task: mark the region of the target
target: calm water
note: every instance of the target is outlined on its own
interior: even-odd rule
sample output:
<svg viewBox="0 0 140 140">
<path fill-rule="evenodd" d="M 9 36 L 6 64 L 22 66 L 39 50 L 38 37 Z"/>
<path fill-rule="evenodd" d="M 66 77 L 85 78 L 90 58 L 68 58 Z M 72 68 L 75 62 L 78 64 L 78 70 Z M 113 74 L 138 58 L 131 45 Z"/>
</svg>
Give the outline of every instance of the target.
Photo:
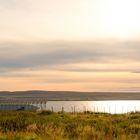
<svg viewBox="0 0 140 140">
<path fill-rule="evenodd" d="M 47 109 L 52 110 L 56 112 L 64 110 L 66 112 L 78 112 L 89 111 L 100 112 L 113 113 L 111 114 L 117 113 L 117 114 L 121 113 L 125 113 L 133 111 L 140 111 L 140 100 L 130 101 L 131 100 L 127 101 L 126 100 L 124 101 L 48 101 L 47 104 L 43 105 L 42 106 L 43 109 Z"/>
</svg>

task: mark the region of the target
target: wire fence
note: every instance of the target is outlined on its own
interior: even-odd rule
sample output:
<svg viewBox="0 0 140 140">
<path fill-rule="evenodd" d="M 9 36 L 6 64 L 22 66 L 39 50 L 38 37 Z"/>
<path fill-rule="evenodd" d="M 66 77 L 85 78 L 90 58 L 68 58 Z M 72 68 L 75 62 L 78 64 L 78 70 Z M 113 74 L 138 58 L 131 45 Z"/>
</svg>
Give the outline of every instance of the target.
<svg viewBox="0 0 140 140">
<path fill-rule="evenodd" d="M 48 106 L 47 101 L 40 101 L 35 102 L 31 102 L 15 103 L 17 102 L 13 103 L 14 102 L 10 103 L 0 103 L 0 110 L 35 110 L 40 111 L 49 110 L 53 112 L 70 112 L 74 113 L 79 112 L 95 112 L 100 113 L 98 112 L 105 113 L 115 113 L 113 114 L 121 113 L 138 112 L 140 111 L 140 106 L 115 106 L 117 105 L 113 106 L 98 106 L 96 105 L 89 108 L 88 106 L 65 106 L 61 105 L 57 106 Z"/>
</svg>

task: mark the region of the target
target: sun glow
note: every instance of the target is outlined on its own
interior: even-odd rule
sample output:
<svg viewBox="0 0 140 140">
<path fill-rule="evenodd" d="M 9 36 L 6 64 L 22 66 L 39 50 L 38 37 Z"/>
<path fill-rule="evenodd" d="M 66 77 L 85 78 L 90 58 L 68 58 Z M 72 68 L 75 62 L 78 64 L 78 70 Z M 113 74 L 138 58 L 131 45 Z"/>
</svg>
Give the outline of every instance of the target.
<svg viewBox="0 0 140 140">
<path fill-rule="evenodd" d="M 140 3 L 140 1 L 138 0 L 101 0 L 99 6 L 100 8 L 98 9 L 99 13 L 100 26 L 102 31 L 104 35 L 111 37 L 116 37 L 122 39 L 130 38 L 135 37 L 137 36 L 140 30 L 140 17 L 139 12 L 140 14 L 140 7 L 139 9 Z"/>
</svg>

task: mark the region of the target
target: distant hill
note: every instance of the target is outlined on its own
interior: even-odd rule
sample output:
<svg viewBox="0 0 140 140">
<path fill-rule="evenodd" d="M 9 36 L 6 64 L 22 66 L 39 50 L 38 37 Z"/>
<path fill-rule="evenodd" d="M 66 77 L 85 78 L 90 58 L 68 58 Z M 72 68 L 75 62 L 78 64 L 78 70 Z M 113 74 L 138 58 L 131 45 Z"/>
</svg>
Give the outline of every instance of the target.
<svg viewBox="0 0 140 140">
<path fill-rule="evenodd" d="M 81 92 L 63 91 L 40 91 L 34 90 L 36 91 L 17 91 L 13 92 L 3 91 L 0 92 L 0 98 L 15 97 L 19 97 L 26 98 L 24 97 L 37 98 L 47 98 L 49 100 L 140 100 L 140 92 Z"/>
</svg>

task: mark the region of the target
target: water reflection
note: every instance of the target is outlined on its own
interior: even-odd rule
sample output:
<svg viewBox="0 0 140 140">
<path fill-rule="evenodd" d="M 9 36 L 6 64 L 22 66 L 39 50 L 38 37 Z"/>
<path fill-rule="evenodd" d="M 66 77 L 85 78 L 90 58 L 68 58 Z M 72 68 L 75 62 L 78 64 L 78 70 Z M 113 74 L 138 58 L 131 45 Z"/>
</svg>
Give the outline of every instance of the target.
<svg viewBox="0 0 140 140">
<path fill-rule="evenodd" d="M 140 111 L 140 101 L 138 100 L 132 101 L 128 101 L 124 100 L 126 101 L 48 101 L 46 105 L 45 104 L 44 109 L 47 109 L 52 110 L 56 112 L 64 110 L 66 112 L 81 112 L 85 111 L 102 112 L 115 114 L 124 113 L 135 111 Z"/>
</svg>

